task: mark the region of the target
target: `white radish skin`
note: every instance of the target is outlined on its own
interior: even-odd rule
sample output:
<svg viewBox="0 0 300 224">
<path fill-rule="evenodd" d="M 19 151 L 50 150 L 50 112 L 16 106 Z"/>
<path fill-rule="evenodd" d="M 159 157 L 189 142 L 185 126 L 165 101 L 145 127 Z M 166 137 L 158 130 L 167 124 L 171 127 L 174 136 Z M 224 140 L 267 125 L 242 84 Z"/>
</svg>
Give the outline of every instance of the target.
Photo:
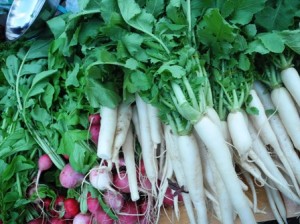
<svg viewBox="0 0 300 224">
<path fill-rule="evenodd" d="M 132 111 L 131 106 L 125 103 L 123 103 L 119 106 L 118 113 L 117 122 L 114 140 L 113 151 L 112 162 L 115 163 L 117 169 L 119 172 L 119 153 L 120 149 L 124 143 L 125 141 L 129 126 L 130 126 L 132 115 Z"/>
<path fill-rule="evenodd" d="M 161 135 L 162 133 L 161 121 L 160 120 L 158 114 L 158 109 L 150 104 L 147 104 L 148 113 L 149 125 L 150 123 L 151 138 L 155 145 L 155 149 L 157 146 L 157 145 L 161 143 L 162 139 Z"/>
<path fill-rule="evenodd" d="M 226 142 L 231 143 L 232 141 L 229 131 L 229 130 L 228 126 L 227 121 L 221 121 L 221 130 Z"/>
<path fill-rule="evenodd" d="M 284 223 L 280 214 L 276 206 L 273 196 L 271 192 L 271 188 L 268 186 L 264 186 L 266 193 L 269 203 L 270 206 L 272 211 L 275 218 L 279 224 L 284 224 Z"/>
<path fill-rule="evenodd" d="M 292 98 L 286 89 L 282 87 L 274 89 L 271 93 L 271 98 L 274 105 L 279 114 L 280 117 L 287 131 L 287 132 L 292 140 L 293 144 L 296 149 L 300 150 L 300 120 L 298 112 Z"/>
<path fill-rule="evenodd" d="M 205 200 L 204 187 L 203 183 L 202 168 L 199 150 L 196 139 L 193 135 L 182 135 L 177 138 L 178 143 L 178 147 L 184 174 L 186 179 L 187 189 L 188 190 L 195 208 L 197 215 L 197 223 L 204 223 L 202 224 L 208 223 L 207 212 Z M 191 164 L 193 164 L 193 168 L 191 170 Z"/>
<path fill-rule="evenodd" d="M 286 88 L 292 96 L 299 107 L 300 105 L 300 90 L 299 92 L 300 86 L 300 79 L 298 71 L 293 67 L 290 67 L 283 70 L 282 69 L 281 75 L 281 79 L 284 84 Z"/>
<path fill-rule="evenodd" d="M 140 136 L 142 151 L 142 156 L 144 163 L 147 176 L 150 182 L 151 182 L 152 188 L 153 193 L 156 194 L 156 186 L 158 174 L 157 161 L 156 156 L 156 152 L 154 147 L 154 143 L 152 141 L 150 131 L 150 127 L 147 110 L 147 105 L 137 94 L 136 97 L 136 102 L 138 114 L 139 122 Z"/>
<path fill-rule="evenodd" d="M 98 138 L 97 155 L 99 158 L 107 160 L 111 160 L 112 158 L 113 145 L 117 122 L 117 108 L 113 109 L 111 109 L 107 107 L 102 107 L 101 110 L 101 120 L 100 133 Z"/>
<path fill-rule="evenodd" d="M 134 127 L 135 133 L 137 137 L 139 142 L 141 142 L 140 126 L 139 121 L 138 115 L 137 108 L 138 107 L 134 106 L 132 108 L 132 120 Z"/>
<path fill-rule="evenodd" d="M 177 137 L 175 137 L 171 132 L 171 128 L 165 124 L 164 129 L 164 133 L 166 144 L 166 149 L 172 165 L 177 182 L 179 186 L 186 186 L 186 179 L 184 175 L 182 165 L 180 161 L 181 159 L 179 155 L 178 150 Z M 186 209 L 190 224 L 196 224 L 196 222 L 192 202 L 189 194 L 183 193 L 182 194 L 182 195 L 184 203 Z"/>
<path fill-rule="evenodd" d="M 219 127 L 221 128 L 222 124 L 221 126 L 221 121 L 219 116 L 215 109 L 212 107 L 207 107 L 206 109 L 206 113 L 209 118 Z"/>
<path fill-rule="evenodd" d="M 282 218 L 285 224 L 286 222 L 287 224 L 287 216 L 286 209 L 284 205 L 284 201 L 282 200 L 281 196 L 278 191 L 279 190 L 271 188 L 271 193 L 277 208 L 278 208 L 279 213 Z"/>
<path fill-rule="evenodd" d="M 249 224 L 256 223 L 254 216 L 250 208 L 249 204 L 240 184 L 239 179 L 232 164 L 232 160 L 231 156 L 230 151 L 218 126 L 213 123 L 209 118 L 204 116 L 194 125 L 195 130 L 202 140 L 206 146 L 214 161 L 215 161 L 216 167 L 223 181 L 232 203 L 234 208 L 237 212 L 243 224 Z"/>
<path fill-rule="evenodd" d="M 253 212 L 256 213 L 258 212 L 257 205 L 257 195 L 255 186 L 252 178 L 250 174 L 246 172 L 244 172 L 243 175 L 251 191 L 253 204 Z"/>
<path fill-rule="evenodd" d="M 91 185 L 95 188 L 101 191 L 109 190 L 113 192 L 115 191 L 111 186 L 111 185 L 113 178 L 109 168 L 105 166 L 101 166 L 93 168 L 90 172 L 89 177 L 89 178 Z"/>
<path fill-rule="evenodd" d="M 294 174 L 290 164 L 289 163 L 282 150 L 275 134 L 270 124 L 266 114 L 265 115 L 265 110 L 262 103 L 259 98 L 255 90 L 251 89 L 253 90 L 250 90 L 250 94 L 252 97 L 252 101 L 248 105 L 257 108 L 259 112 L 259 114 L 255 115 L 250 115 L 250 117 L 256 130 L 258 130 L 259 134 L 266 145 L 271 145 L 275 151 L 278 157 L 281 161 L 289 175 L 298 194 L 300 195 L 300 190 Z"/>
<path fill-rule="evenodd" d="M 253 140 L 253 149 L 258 157 L 262 160 L 267 168 L 273 175 L 277 180 L 275 183 L 277 187 L 285 196 L 298 203 L 300 202 L 299 198 L 290 190 L 288 182 L 286 180 L 278 169 L 278 168 L 271 157 L 260 138 L 258 137 L 256 132 L 254 128 L 250 122 L 249 127 L 249 129 L 251 136 Z"/>
<path fill-rule="evenodd" d="M 126 166 L 127 176 L 128 174 L 128 180 L 131 198 L 132 201 L 136 201 L 140 198 L 138 190 L 138 185 L 136 171 L 134 155 L 134 151 L 135 147 L 134 144 L 134 140 L 133 136 L 132 127 L 130 126 L 127 132 L 127 135 L 124 143 L 122 149 Z"/>
<path fill-rule="evenodd" d="M 230 112 L 227 118 L 228 129 L 235 149 L 237 150 L 241 159 L 241 161 L 245 161 L 252 146 L 252 141 L 247 126 L 243 113 L 239 111 L 234 111 L 236 112 Z"/>
</svg>

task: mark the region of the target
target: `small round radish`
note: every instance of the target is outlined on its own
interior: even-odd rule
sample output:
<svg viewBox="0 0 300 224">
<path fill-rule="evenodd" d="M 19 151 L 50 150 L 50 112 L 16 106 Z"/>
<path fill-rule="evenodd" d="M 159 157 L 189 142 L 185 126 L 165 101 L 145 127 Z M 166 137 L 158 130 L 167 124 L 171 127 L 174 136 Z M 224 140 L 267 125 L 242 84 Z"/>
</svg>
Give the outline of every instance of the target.
<svg viewBox="0 0 300 224">
<path fill-rule="evenodd" d="M 126 171 L 120 171 L 119 175 L 117 172 L 113 177 L 113 183 L 116 188 L 121 192 L 126 193 L 130 193 L 129 183 L 128 181 L 128 177 Z"/>
<path fill-rule="evenodd" d="M 55 199 L 53 208 L 51 210 L 51 215 L 55 217 L 62 217 L 64 212 L 64 203 L 65 197 L 62 195 L 60 195 Z"/>
<path fill-rule="evenodd" d="M 113 192 L 108 190 L 104 194 L 104 200 L 107 205 L 112 209 L 117 212 L 119 212 L 123 206 L 124 203 L 124 199 L 122 195 L 118 192 Z"/>
<path fill-rule="evenodd" d="M 111 218 L 110 218 L 108 214 L 104 212 L 102 208 L 100 208 L 95 212 L 94 217 L 94 222 L 98 224 L 114 224 L 114 220 Z M 120 221 L 119 223 L 121 223 Z"/>
<path fill-rule="evenodd" d="M 99 113 L 95 114 L 93 114 L 89 115 L 88 119 L 90 124 L 93 125 L 100 125 L 101 117 Z"/>
<path fill-rule="evenodd" d="M 95 214 L 101 207 L 97 198 L 93 198 L 89 192 L 88 194 L 87 201 L 87 205 L 89 212 L 92 212 L 90 213 Z"/>
<path fill-rule="evenodd" d="M 84 214 L 80 213 L 76 215 L 73 220 L 73 224 L 89 224 L 91 223 L 91 219 L 92 219 L 90 215 L 88 214 Z"/>
<path fill-rule="evenodd" d="M 69 199 L 65 199 L 64 203 L 64 207 L 65 211 L 64 218 L 71 219 L 69 218 L 74 218 L 80 211 L 79 205 L 78 201 L 72 198 L 67 198 Z"/>
<path fill-rule="evenodd" d="M 38 186 L 40 177 L 42 172 L 43 172 L 51 168 L 53 164 L 53 163 L 50 158 L 47 154 L 43 154 L 43 155 L 39 157 L 38 164 L 38 171 L 36 179 L 35 190 L 38 196 Z M 38 197 L 39 199 L 39 196 Z"/>
<path fill-rule="evenodd" d="M 82 180 L 84 179 L 84 175 L 80 173 L 75 171 L 71 166 L 70 164 L 67 164 L 63 169 L 60 174 L 59 179 L 62 186 L 66 188 L 74 188 L 81 184 Z"/>
<path fill-rule="evenodd" d="M 67 160 L 69 160 L 69 155 L 65 154 L 63 154 L 63 157 Z"/>
<path fill-rule="evenodd" d="M 47 223 L 46 219 L 41 218 L 37 218 L 32 220 L 31 220 L 26 224 L 46 224 Z M 0 224 L 3 224 L 1 221 Z"/>
<path fill-rule="evenodd" d="M 98 142 L 98 139 L 100 130 L 100 126 L 98 125 L 93 125 L 89 128 L 91 129 L 89 130 L 91 135 L 91 139 L 97 146 Z"/>
<path fill-rule="evenodd" d="M 52 199 L 47 197 L 43 199 L 42 200 L 42 205 L 46 211 L 50 211 L 50 207 L 52 200 Z"/>
<path fill-rule="evenodd" d="M 139 212 L 136 203 L 135 203 L 131 201 L 127 201 L 124 205 L 120 212 L 119 216 L 118 214 L 119 219 L 119 223 L 133 224 L 137 223 L 139 218 L 138 217 Z"/>
<path fill-rule="evenodd" d="M 51 224 L 67 224 L 66 220 L 55 217 L 54 217 L 50 219 L 49 222 Z"/>
<path fill-rule="evenodd" d="M 111 184 L 112 182 L 112 175 L 110 171 L 107 166 L 101 166 L 103 167 L 93 168 L 91 171 L 89 175 L 89 179 L 92 186 L 97 189 L 101 191 L 108 190 L 108 189 L 112 190 Z"/>
<path fill-rule="evenodd" d="M 152 187 L 150 180 L 147 178 L 147 176 L 140 175 L 138 178 L 139 184 L 141 188 L 147 191 L 151 191 Z"/>
</svg>

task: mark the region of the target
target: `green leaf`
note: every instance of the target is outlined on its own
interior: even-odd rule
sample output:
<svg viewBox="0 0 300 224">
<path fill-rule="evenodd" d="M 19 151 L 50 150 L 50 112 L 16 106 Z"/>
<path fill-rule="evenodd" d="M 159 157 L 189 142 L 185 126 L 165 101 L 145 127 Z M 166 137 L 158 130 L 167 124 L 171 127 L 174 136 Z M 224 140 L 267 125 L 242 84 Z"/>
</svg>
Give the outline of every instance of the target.
<svg viewBox="0 0 300 224">
<path fill-rule="evenodd" d="M 262 41 L 258 39 L 253 41 L 248 44 L 248 49 L 244 52 L 247 54 L 251 54 L 255 52 L 256 53 L 265 54 L 269 53 L 269 51 L 262 42 Z"/>
<path fill-rule="evenodd" d="M 257 33 L 257 29 L 255 24 L 248 24 L 244 27 L 244 31 L 246 35 L 250 38 L 253 38 Z"/>
<path fill-rule="evenodd" d="M 147 12 L 151 14 L 155 17 L 156 17 L 162 13 L 164 12 L 164 8 L 165 4 L 164 5 L 164 0 L 146 0 L 146 6 L 145 8 Z"/>
<path fill-rule="evenodd" d="M 136 58 L 141 61 L 146 61 L 147 59 L 147 57 L 144 51 L 141 47 L 141 43 L 142 44 L 144 39 L 141 35 L 134 33 L 129 33 L 125 35 L 124 35 L 122 39 L 122 41 L 124 45 L 127 49 L 130 55 Z"/>
<path fill-rule="evenodd" d="M 127 59 L 125 64 L 126 68 L 129 68 L 131 70 L 136 70 L 138 66 L 138 61 L 134 60 L 136 59 L 130 58 L 128 59 Z"/>
<path fill-rule="evenodd" d="M 233 11 L 233 12 L 230 16 L 230 21 L 235 24 L 239 24 L 244 25 L 248 24 L 252 19 L 254 14 L 259 12 L 260 11 L 264 8 L 265 2 L 268 0 L 234 0 L 232 1 L 227 1 L 226 7 L 232 7 Z"/>
<path fill-rule="evenodd" d="M 75 147 L 75 143 L 79 141 L 85 141 L 87 140 L 88 132 L 85 130 L 69 130 L 65 132 L 64 132 L 62 136 L 59 148 L 57 152 L 57 153 L 62 154 L 71 155 Z"/>
<path fill-rule="evenodd" d="M 32 117 L 34 120 L 42 123 L 44 127 L 46 127 L 51 123 L 52 119 L 52 117 L 45 108 L 43 108 L 38 105 L 36 105 L 30 113 Z"/>
<path fill-rule="evenodd" d="M 282 39 L 278 34 L 274 33 L 264 33 L 266 34 L 261 34 L 256 37 L 261 40 L 266 49 L 267 49 L 271 52 L 278 53 L 282 53 L 284 49 L 284 43 Z"/>
<path fill-rule="evenodd" d="M 91 106 L 95 108 L 100 108 L 101 105 L 104 106 L 111 108 L 114 108 L 120 103 L 121 99 L 119 95 L 115 91 L 109 84 L 102 83 L 98 80 L 90 78 L 87 78 L 87 84 L 86 82 L 85 92 Z"/>
<path fill-rule="evenodd" d="M 100 195 L 97 197 L 100 204 L 105 213 L 109 215 L 108 216 L 114 220 L 118 220 L 118 216 L 114 213 L 112 209 L 106 204 L 105 203 L 101 195 Z"/>
<path fill-rule="evenodd" d="M 246 112 L 251 115 L 259 115 L 259 110 L 255 107 L 246 107 Z"/>
<path fill-rule="evenodd" d="M 47 21 L 47 23 L 49 27 L 55 38 L 55 39 L 59 38 L 60 35 L 64 32 L 66 25 L 66 23 L 62 16 L 58 16 L 56 17 L 55 17 Z"/>
<path fill-rule="evenodd" d="M 27 57 L 27 60 L 37 59 L 44 58 L 48 57 L 48 52 L 51 41 L 52 40 L 47 39 L 43 40 L 42 39 L 40 40 L 34 41 L 32 45 L 30 46 Z"/>
<path fill-rule="evenodd" d="M 138 70 L 134 71 L 131 71 L 126 74 L 125 82 L 124 85 L 128 92 L 131 93 L 135 93 L 141 91 L 145 91 L 150 89 L 152 84 L 151 81 L 148 76 L 144 73 Z"/>
<path fill-rule="evenodd" d="M 181 78 L 186 74 L 186 70 L 183 67 L 176 65 L 165 64 L 161 66 L 156 72 L 160 74 L 165 73 L 165 75 L 169 75 L 175 78 Z"/>
<path fill-rule="evenodd" d="M 79 82 L 77 78 L 77 77 L 79 70 L 79 64 L 77 63 L 75 63 L 75 66 L 72 71 L 68 71 L 66 82 L 66 85 L 67 87 L 70 86 L 78 87 L 79 86 Z"/>
<path fill-rule="evenodd" d="M 55 92 L 55 88 L 52 86 L 54 85 L 48 84 L 42 96 L 42 99 L 45 104 L 47 109 L 49 110 L 51 108 L 53 101 L 54 94 Z"/>
<path fill-rule="evenodd" d="M 296 30 L 287 30 L 280 32 L 276 33 L 279 35 L 283 38 L 285 45 L 286 45 L 291 49 L 298 54 L 300 54 L 300 30 L 298 29 Z"/>
<path fill-rule="evenodd" d="M 240 54 L 239 57 L 238 68 L 239 68 L 244 71 L 248 71 L 250 68 L 250 62 L 247 56 L 248 55 L 242 54 Z"/>
<path fill-rule="evenodd" d="M 294 18 L 296 15 L 297 10 L 299 10 L 300 6 L 300 2 L 297 0 L 288 0 L 290 1 L 283 0 L 279 0 L 277 1 L 268 1 L 268 3 L 266 7 L 260 12 L 256 14 L 255 18 L 255 22 L 259 25 L 264 28 L 268 31 L 281 30 L 289 29 L 290 26 L 294 24 Z"/>
</svg>

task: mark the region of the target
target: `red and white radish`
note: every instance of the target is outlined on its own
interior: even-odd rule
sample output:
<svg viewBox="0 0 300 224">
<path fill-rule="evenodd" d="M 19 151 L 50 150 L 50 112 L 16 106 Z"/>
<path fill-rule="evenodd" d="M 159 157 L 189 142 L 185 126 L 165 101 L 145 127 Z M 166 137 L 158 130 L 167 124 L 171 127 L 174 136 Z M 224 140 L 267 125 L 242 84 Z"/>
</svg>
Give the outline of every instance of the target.
<svg viewBox="0 0 300 224">
<path fill-rule="evenodd" d="M 106 166 L 101 166 L 93 168 L 90 172 L 89 177 L 89 178 L 91 185 L 95 188 L 101 191 L 108 190 L 114 191 L 114 190 L 111 186 L 113 179 L 112 174 L 108 167 Z"/>
<path fill-rule="evenodd" d="M 116 212 L 119 212 L 122 208 L 124 204 L 124 199 L 122 195 L 118 192 L 113 192 L 108 190 L 108 191 L 105 192 L 103 198 L 104 196 L 104 200 L 107 205 Z"/>
<path fill-rule="evenodd" d="M 137 206 L 136 203 L 135 203 L 131 201 L 127 201 L 124 205 L 122 209 L 118 215 L 118 222 L 121 224 L 125 223 L 128 224 L 135 224 L 139 221 L 138 220 L 139 211 Z"/>
<path fill-rule="evenodd" d="M 99 113 L 95 113 L 97 114 L 93 114 L 89 115 L 88 120 L 91 125 L 98 125 L 100 128 L 100 125 L 101 117 Z"/>
<path fill-rule="evenodd" d="M 115 223 L 113 219 L 111 217 L 110 218 L 108 214 L 104 212 L 102 208 L 100 208 L 92 215 L 94 216 L 93 219 L 93 223 L 100 224 L 113 224 Z"/>
<path fill-rule="evenodd" d="M 90 224 L 92 223 L 92 219 L 91 215 L 87 214 L 80 213 L 76 215 L 73 220 L 73 224 Z"/>
<path fill-rule="evenodd" d="M 113 183 L 114 185 L 120 192 L 125 193 L 130 193 L 129 183 L 128 181 L 128 177 L 126 171 L 121 171 L 118 175 L 117 173 L 113 175 Z"/>
<path fill-rule="evenodd" d="M 96 124 L 95 124 L 91 126 L 89 130 L 91 135 L 91 139 L 96 145 L 98 144 L 98 140 L 100 132 L 100 125 Z"/>
<path fill-rule="evenodd" d="M 66 164 L 66 165 L 60 173 L 59 178 L 61 185 L 65 188 L 74 188 L 80 185 L 84 178 L 84 175 L 76 171 L 72 168 L 70 164 Z"/>
<path fill-rule="evenodd" d="M 49 221 L 50 224 L 67 224 L 67 221 L 63 219 L 55 217 L 52 217 Z"/>
<path fill-rule="evenodd" d="M 95 214 L 100 208 L 101 210 L 101 206 L 97 198 L 93 198 L 90 193 L 88 193 L 87 198 L 87 207 L 89 212 L 93 214 Z"/>
</svg>

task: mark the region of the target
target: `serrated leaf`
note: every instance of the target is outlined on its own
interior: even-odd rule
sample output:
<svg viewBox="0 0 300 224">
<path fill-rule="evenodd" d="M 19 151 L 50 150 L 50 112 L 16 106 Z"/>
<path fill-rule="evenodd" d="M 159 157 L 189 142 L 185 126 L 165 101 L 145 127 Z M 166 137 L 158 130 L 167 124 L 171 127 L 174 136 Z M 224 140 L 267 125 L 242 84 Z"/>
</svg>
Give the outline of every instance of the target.
<svg viewBox="0 0 300 224">
<path fill-rule="evenodd" d="M 126 74 L 125 84 L 124 82 L 125 87 L 129 93 L 135 93 L 141 91 L 145 91 L 150 89 L 152 84 L 151 81 L 147 75 L 138 70 L 134 71 L 131 71 Z"/>
<path fill-rule="evenodd" d="M 147 12 L 151 14 L 155 17 L 156 17 L 162 13 L 163 13 L 164 8 L 165 4 L 164 5 L 164 0 L 146 0 L 146 6 L 145 8 Z"/>
<path fill-rule="evenodd" d="M 127 59 L 125 64 L 126 68 L 128 68 L 132 70 L 133 70 L 137 69 L 138 65 L 138 61 L 134 60 L 136 59 L 130 58 L 128 59 Z"/>
<path fill-rule="evenodd" d="M 244 52 L 247 54 L 258 53 L 262 54 L 266 54 L 270 52 L 264 45 L 261 40 L 258 39 L 253 41 L 248 44 L 248 49 Z"/>
<path fill-rule="evenodd" d="M 250 69 L 250 62 L 248 58 L 245 54 L 240 54 L 239 58 L 238 67 L 239 68 L 244 71 L 246 71 Z"/>
<path fill-rule="evenodd" d="M 261 40 L 261 41 L 265 47 L 267 49 L 271 52 L 278 53 L 282 53 L 284 49 L 284 43 L 282 39 L 278 34 L 274 33 L 266 33 L 258 36 L 257 38 Z"/>
<path fill-rule="evenodd" d="M 167 75 L 169 75 L 175 78 L 181 78 L 186 74 L 186 70 L 182 67 L 177 65 L 173 65 L 165 64 L 166 65 L 162 65 L 157 71 L 157 73 L 161 74 L 164 73 Z"/>
<path fill-rule="evenodd" d="M 71 72 L 70 70 L 67 74 L 66 85 L 67 87 L 70 86 L 78 87 L 79 86 L 79 82 L 77 78 L 77 77 L 79 70 L 79 64 L 77 63 L 75 63 L 75 66 Z"/>
<path fill-rule="evenodd" d="M 286 45 L 291 49 L 298 54 L 300 54 L 300 30 L 298 29 L 296 30 L 287 30 L 280 32 L 276 33 L 279 35 L 283 38 L 285 45 Z"/>
</svg>

